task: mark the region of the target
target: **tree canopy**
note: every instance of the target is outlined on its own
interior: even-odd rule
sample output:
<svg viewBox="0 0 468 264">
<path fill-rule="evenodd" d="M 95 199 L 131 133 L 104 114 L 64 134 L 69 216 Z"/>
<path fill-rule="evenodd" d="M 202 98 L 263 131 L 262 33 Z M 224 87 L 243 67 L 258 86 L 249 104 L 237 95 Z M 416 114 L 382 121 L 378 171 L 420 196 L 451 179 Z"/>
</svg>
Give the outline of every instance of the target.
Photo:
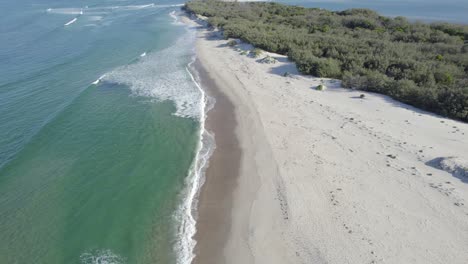
<svg viewBox="0 0 468 264">
<path fill-rule="evenodd" d="M 393 98 L 420 108 L 453 118 L 468 121 L 468 26 L 445 23 L 428 24 L 417 22 L 410 22 L 403 17 L 388 18 L 368 9 L 351 9 L 343 11 L 332 11 L 316 8 L 307 8 L 268 2 L 225 2 L 214 0 L 196 1 L 187 2 L 184 7 L 186 11 L 208 17 L 208 21 L 212 26 L 222 28 L 226 38 L 238 38 L 257 47 L 268 51 L 286 55 L 294 62 L 302 73 L 316 76 L 342 79 L 343 86 L 385 94 Z"/>
</svg>

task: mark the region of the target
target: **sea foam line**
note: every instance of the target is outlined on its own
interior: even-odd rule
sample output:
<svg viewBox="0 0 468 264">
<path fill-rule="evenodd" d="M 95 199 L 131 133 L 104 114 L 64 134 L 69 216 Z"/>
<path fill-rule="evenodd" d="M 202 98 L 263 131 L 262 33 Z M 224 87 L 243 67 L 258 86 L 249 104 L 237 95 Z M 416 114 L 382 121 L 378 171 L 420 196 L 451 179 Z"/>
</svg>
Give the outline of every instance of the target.
<svg viewBox="0 0 468 264">
<path fill-rule="evenodd" d="M 214 98 L 208 97 L 203 89 L 190 70 L 196 59 L 195 55 L 187 66 L 186 69 L 192 80 L 199 90 L 202 103 L 200 106 L 200 120 L 199 139 L 194 160 L 191 166 L 185 182 L 186 188 L 186 196 L 178 211 L 177 217 L 180 224 L 178 231 L 178 237 L 180 240 L 177 244 L 176 248 L 178 255 L 177 264 L 190 264 L 195 257 L 194 250 L 196 243 L 194 236 L 196 232 L 196 224 L 198 200 L 199 193 L 204 181 L 204 174 L 208 165 L 209 159 L 215 148 L 215 143 L 214 136 L 210 132 L 206 130 L 205 125 L 207 113 L 212 107 L 214 103 Z"/>
</svg>

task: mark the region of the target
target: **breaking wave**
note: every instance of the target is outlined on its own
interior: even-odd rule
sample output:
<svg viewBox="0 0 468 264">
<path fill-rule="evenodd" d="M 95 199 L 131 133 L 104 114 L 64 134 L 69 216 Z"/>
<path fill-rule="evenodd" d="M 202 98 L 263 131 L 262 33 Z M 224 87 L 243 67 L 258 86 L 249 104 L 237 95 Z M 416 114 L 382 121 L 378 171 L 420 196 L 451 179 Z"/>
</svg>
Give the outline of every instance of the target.
<svg viewBox="0 0 468 264">
<path fill-rule="evenodd" d="M 97 7 L 93 7 L 77 8 L 48 8 L 46 13 L 56 14 L 69 15 L 73 15 L 94 14 L 92 15 L 105 14 L 111 12 L 120 11 L 124 11 L 139 10 L 149 8 L 161 8 L 180 7 L 184 4 L 163 5 L 159 5 L 152 3 L 148 3 L 150 4 L 134 5 L 110 6 Z"/>
<path fill-rule="evenodd" d="M 80 256 L 80 260 L 82 264 L 124 264 L 125 260 L 121 257 L 110 250 L 97 250 L 93 251 L 84 253 Z"/>
<path fill-rule="evenodd" d="M 122 66 L 106 74 L 101 80 L 105 82 L 121 84 L 128 86 L 134 95 L 148 97 L 158 101 L 165 101 L 169 100 L 175 103 L 176 109 L 175 115 L 183 117 L 190 117 L 198 119 L 201 114 L 200 90 L 194 84 L 188 75 L 185 69 L 188 59 L 193 56 L 194 52 L 192 49 L 195 38 L 195 32 L 187 30 L 185 34 L 177 40 L 175 44 L 164 50 L 157 52 L 148 54 L 133 64 Z"/>
<path fill-rule="evenodd" d="M 68 26 L 76 22 L 78 18 L 75 18 L 73 19 L 68 22 L 64 24 L 64 26 Z"/>
</svg>

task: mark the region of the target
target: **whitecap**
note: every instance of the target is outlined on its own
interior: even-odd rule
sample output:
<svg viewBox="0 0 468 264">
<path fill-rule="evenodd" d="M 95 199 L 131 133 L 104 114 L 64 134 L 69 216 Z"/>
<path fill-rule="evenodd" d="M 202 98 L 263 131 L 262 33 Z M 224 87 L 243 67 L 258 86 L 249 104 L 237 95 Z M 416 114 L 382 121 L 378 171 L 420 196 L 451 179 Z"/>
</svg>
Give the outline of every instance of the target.
<svg viewBox="0 0 468 264">
<path fill-rule="evenodd" d="M 170 100 L 175 103 L 176 109 L 175 115 L 185 117 L 198 118 L 200 114 L 200 92 L 187 73 L 185 68 L 190 57 L 194 55 L 193 45 L 195 40 L 195 31 L 187 31 L 184 35 L 179 38 L 174 45 L 166 49 L 156 52 L 147 55 L 133 64 L 120 67 L 106 74 L 102 81 L 124 84 L 129 87 L 134 95 L 154 98 L 155 100 L 162 101 Z"/>
<path fill-rule="evenodd" d="M 96 250 L 89 252 L 84 253 L 80 255 L 80 260 L 82 264 L 124 264 L 125 262 L 124 258 L 114 253 L 110 250 L 106 249 L 107 250 Z"/>
<path fill-rule="evenodd" d="M 184 23 L 179 22 L 179 20 L 177 14 L 175 10 L 174 10 L 169 13 L 169 14 L 173 20 L 173 24 L 177 24 L 180 25 Z"/>
<path fill-rule="evenodd" d="M 46 10 L 48 11 L 46 12 L 54 14 L 75 15 L 80 15 L 81 11 L 82 11 L 81 8 L 53 8 L 55 9 L 50 8 Z"/>
<path fill-rule="evenodd" d="M 100 82 L 104 77 L 106 75 L 103 75 L 101 76 L 96 80 L 93 82 L 92 81 L 92 85 L 96 85 L 100 83 Z"/>
<path fill-rule="evenodd" d="M 78 18 L 75 18 L 73 19 L 68 22 L 64 24 L 64 26 L 68 26 L 76 22 Z"/>
</svg>

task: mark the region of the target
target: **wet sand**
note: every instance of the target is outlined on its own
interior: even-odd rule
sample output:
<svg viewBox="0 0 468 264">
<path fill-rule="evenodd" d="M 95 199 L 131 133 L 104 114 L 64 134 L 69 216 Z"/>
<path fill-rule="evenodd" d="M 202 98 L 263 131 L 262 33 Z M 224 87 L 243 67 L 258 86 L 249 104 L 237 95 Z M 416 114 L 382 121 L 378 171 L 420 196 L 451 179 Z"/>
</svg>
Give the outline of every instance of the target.
<svg viewBox="0 0 468 264">
<path fill-rule="evenodd" d="M 241 153 L 236 135 L 235 136 L 236 121 L 234 113 L 234 106 L 230 100 L 216 87 L 216 83 L 212 80 L 198 60 L 194 64 L 199 75 L 202 86 L 210 97 L 215 98 L 216 102 L 213 109 L 208 112 L 206 124 L 206 129 L 215 135 L 216 147 L 210 159 L 209 165 L 205 174 L 205 181 L 200 193 L 199 200 L 197 226 L 197 232 L 195 236 L 197 243 L 195 250 L 196 257 L 194 263 L 204 264 L 221 263 L 213 260 L 218 260 L 223 259 L 222 255 L 228 235 L 232 208 L 232 192 L 235 187 L 239 171 Z"/>
</svg>

